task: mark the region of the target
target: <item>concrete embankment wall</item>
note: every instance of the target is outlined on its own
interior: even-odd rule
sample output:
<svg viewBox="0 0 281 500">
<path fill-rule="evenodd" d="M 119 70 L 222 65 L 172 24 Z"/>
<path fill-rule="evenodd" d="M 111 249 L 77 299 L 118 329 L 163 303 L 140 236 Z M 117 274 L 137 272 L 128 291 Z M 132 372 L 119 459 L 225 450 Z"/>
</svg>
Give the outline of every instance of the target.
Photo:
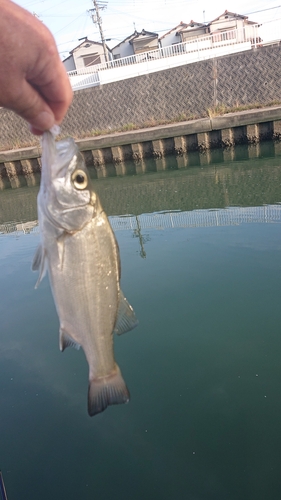
<svg viewBox="0 0 281 500">
<path fill-rule="evenodd" d="M 137 163 L 148 157 L 161 158 L 173 153 L 179 156 L 185 153 L 196 151 L 203 153 L 216 148 L 221 148 L 226 151 L 231 146 L 238 144 L 250 144 L 272 139 L 280 140 L 281 134 L 281 107 L 241 112 L 212 118 L 208 118 L 123 133 L 102 136 L 94 138 L 77 140 L 78 145 L 88 167 L 95 167 L 98 176 L 107 176 L 107 171 L 102 167 L 108 163 L 114 163 L 118 174 L 118 168 L 122 174 L 124 161 L 132 160 Z M 39 146 L 29 148 L 0 152 L 0 189 L 10 185 L 15 188 L 20 186 L 19 176 L 24 175 L 27 185 L 33 185 L 37 181 L 33 176 L 41 171 L 41 150 Z"/>
<path fill-rule="evenodd" d="M 75 92 L 73 102 L 62 126 L 62 135 L 72 135 L 76 140 L 93 136 L 95 131 L 113 131 L 133 124 L 137 129 L 156 124 L 164 120 L 170 122 L 193 118 L 206 117 L 208 109 L 219 103 L 229 107 L 258 103 L 265 106 L 272 102 L 281 102 L 281 45 L 272 45 L 213 59 L 207 60 L 116 82 Z M 0 151 L 29 146 L 38 146 L 39 142 L 29 131 L 25 122 L 11 112 L 0 108 Z"/>
<path fill-rule="evenodd" d="M 230 148 L 225 154 L 222 162 L 223 150 L 214 150 L 205 156 L 198 153 L 192 153 L 194 163 L 192 168 L 180 168 L 186 166 L 186 156 L 176 156 L 162 160 L 157 159 L 130 165 L 136 175 L 125 175 L 119 178 L 109 177 L 105 179 L 94 181 L 94 188 L 99 196 L 106 214 L 110 216 L 150 214 L 161 211 L 189 211 L 207 209 L 216 209 L 228 207 L 256 207 L 252 213 L 256 211 L 267 214 L 267 205 L 276 205 L 280 199 L 281 173 L 280 157 L 281 153 L 281 142 L 269 143 L 264 142 L 242 148 Z M 37 205 L 36 201 L 39 185 L 21 189 L 7 189 L 0 192 L 0 232 L 24 231 L 28 232 L 37 225 Z M 241 222 L 251 221 L 246 212 L 239 213 L 239 208 L 237 212 Z M 205 161 L 211 160 L 210 166 L 206 169 L 199 166 L 198 157 Z M 141 175 L 146 170 L 140 170 L 149 164 L 150 175 Z M 167 171 L 159 171 L 166 166 L 170 169 Z M 126 228 L 125 219 L 120 227 Z M 272 222 L 269 216 L 267 223 Z"/>
</svg>

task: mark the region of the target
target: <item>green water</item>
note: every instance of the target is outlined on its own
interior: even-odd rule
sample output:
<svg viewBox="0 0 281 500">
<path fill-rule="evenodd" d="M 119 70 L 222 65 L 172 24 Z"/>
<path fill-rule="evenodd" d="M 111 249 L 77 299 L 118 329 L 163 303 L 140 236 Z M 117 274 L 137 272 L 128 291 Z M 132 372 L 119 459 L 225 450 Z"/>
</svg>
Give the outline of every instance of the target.
<svg viewBox="0 0 281 500">
<path fill-rule="evenodd" d="M 9 500 L 77 500 L 141 500 L 148 498 L 159 500 L 279 500 L 281 496 L 281 362 L 281 262 L 281 157 L 270 142 L 250 160 L 247 148 L 238 148 L 232 161 L 218 161 L 204 166 L 194 157 L 188 168 L 179 168 L 178 160 L 172 157 L 160 162 L 147 162 L 141 175 L 133 164 L 126 167 L 128 176 L 121 177 L 112 169 L 112 176 L 93 181 L 116 230 L 122 261 L 122 288 L 135 310 L 140 323 L 136 330 L 115 339 L 116 358 L 131 392 L 131 403 L 113 407 L 91 419 L 87 414 L 88 367 L 82 351 L 68 349 L 62 354 L 58 348 L 58 322 L 47 278 L 34 290 L 36 277 L 29 269 L 39 236 L 36 221 L 36 195 L 39 187 L 0 191 L 0 336 L 0 461 Z"/>
</svg>

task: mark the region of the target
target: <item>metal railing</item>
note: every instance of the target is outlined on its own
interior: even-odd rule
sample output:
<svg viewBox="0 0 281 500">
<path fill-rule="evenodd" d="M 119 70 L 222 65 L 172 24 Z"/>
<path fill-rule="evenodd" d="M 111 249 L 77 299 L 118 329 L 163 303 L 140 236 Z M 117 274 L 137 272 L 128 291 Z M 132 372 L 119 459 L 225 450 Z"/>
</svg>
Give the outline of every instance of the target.
<svg viewBox="0 0 281 500">
<path fill-rule="evenodd" d="M 250 25 L 240 29 L 226 31 L 209 35 L 205 35 L 195 39 L 142 53 L 111 60 L 106 62 L 68 72 L 73 90 L 79 89 L 132 77 L 194 62 L 244 50 L 248 50 L 256 46 L 261 43 L 261 39 L 259 35 L 259 25 Z"/>
<path fill-rule="evenodd" d="M 76 90 L 87 87 L 111 82 L 170 68 L 202 60 L 229 54 L 257 47 L 258 45 L 262 44 L 262 40 L 259 34 L 260 25 L 249 25 L 240 29 L 230 30 L 200 37 L 195 39 L 150 51 L 112 60 L 92 66 L 68 72 L 73 89 Z"/>
</svg>

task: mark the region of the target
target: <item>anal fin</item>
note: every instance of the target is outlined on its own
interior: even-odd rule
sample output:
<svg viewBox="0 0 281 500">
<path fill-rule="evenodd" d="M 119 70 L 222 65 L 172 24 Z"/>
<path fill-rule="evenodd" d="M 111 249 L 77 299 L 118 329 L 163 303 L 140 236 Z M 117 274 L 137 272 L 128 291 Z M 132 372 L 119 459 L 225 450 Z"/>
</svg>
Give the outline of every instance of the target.
<svg viewBox="0 0 281 500">
<path fill-rule="evenodd" d="M 67 333 L 63 327 L 61 327 L 60 330 L 59 345 L 60 349 L 62 352 L 68 347 L 73 347 L 78 350 L 79 350 L 81 346 Z"/>
<path fill-rule="evenodd" d="M 114 371 L 106 377 L 98 377 L 90 379 L 88 393 L 88 412 L 91 417 L 105 410 L 110 405 L 129 403 L 130 395 L 119 368 L 116 364 Z"/>
<path fill-rule="evenodd" d="M 120 335 L 133 329 L 138 325 L 138 321 L 132 307 L 124 296 L 122 290 L 120 290 L 120 295 L 118 311 L 116 324 L 114 329 L 114 333 Z"/>
</svg>

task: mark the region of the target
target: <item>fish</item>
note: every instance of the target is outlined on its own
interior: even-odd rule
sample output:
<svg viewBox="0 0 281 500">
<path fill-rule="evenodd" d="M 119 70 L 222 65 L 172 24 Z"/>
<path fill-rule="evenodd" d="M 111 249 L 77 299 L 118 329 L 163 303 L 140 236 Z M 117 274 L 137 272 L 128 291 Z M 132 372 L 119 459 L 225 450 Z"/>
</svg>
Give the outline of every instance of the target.
<svg viewBox="0 0 281 500">
<path fill-rule="evenodd" d="M 61 351 L 70 346 L 77 348 L 82 347 L 89 366 L 88 413 L 93 416 L 103 411 L 110 405 L 126 403 L 130 400 L 129 391 L 114 357 L 113 333 L 122 334 L 135 328 L 138 323 L 134 310 L 125 297 L 120 287 L 121 269 L 118 243 L 99 198 L 93 187 L 84 159 L 72 137 L 57 141 L 52 131 L 45 131 L 42 137 L 42 164 L 40 186 L 37 202 L 40 242 L 33 259 L 32 270 L 39 272 L 36 289 L 47 272 L 60 324 L 59 335 L 59 346 Z"/>
</svg>

